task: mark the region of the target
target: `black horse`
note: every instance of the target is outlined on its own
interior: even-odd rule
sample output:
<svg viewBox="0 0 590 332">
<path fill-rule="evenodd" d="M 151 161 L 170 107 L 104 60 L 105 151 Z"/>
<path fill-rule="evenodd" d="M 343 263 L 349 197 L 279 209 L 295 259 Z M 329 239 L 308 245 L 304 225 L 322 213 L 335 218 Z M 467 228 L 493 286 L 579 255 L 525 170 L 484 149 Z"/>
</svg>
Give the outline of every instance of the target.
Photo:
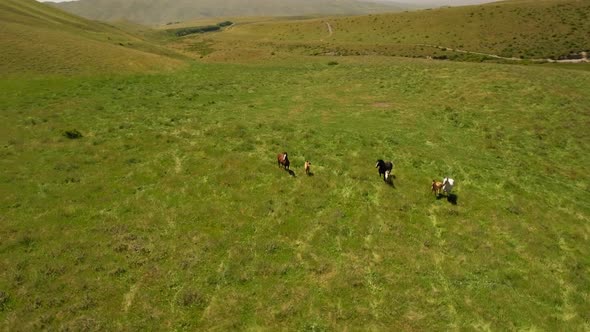
<svg viewBox="0 0 590 332">
<path fill-rule="evenodd" d="M 375 168 L 378 168 L 379 174 L 379 176 L 383 175 L 383 178 L 385 182 L 389 182 L 389 177 L 393 168 L 393 163 L 390 161 L 385 162 L 385 161 L 381 159 L 377 160 Z"/>
</svg>

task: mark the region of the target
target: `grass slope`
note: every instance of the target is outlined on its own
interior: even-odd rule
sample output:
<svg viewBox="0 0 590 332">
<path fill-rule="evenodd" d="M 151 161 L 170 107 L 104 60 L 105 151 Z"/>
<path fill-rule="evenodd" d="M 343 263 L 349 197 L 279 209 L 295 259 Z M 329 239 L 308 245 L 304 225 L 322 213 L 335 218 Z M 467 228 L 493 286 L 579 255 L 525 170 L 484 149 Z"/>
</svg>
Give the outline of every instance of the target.
<svg viewBox="0 0 590 332">
<path fill-rule="evenodd" d="M 199 1 L 185 0 L 168 1 L 164 0 L 149 1 L 145 0 L 79 0 L 79 1 L 59 3 L 55 5 L 65 10 L 81 16 L 107 21 L 122 19 L 134 21 L 139 23 L 155 25 L 200 18 L 230 16 L 286 16 L 328 14 L 334 15 L 339 14 L 350 14 L 369 13 L 400 10 L 409 6 L 392 3 L 375 3 L 353 0 L 252 0 L 247 2 L 240 0 L 203 0 Z"/>
<path fill-rule="evenodd" d="M 73 74 L 103 72 L 140 71 L 176 68 L 182 63 L 169 57 L 175 53 L 162 47 L 112 26 L 80 18 L 32 0 L 0 0 L 0 45 L 3 50 L 0 54 L 0 73 L 7 75 L 18 75 L 23 73 L 38 74 Z"/>
<path fill-rule="evenodd" d="M 590 307 L 590 197 L 589 176 L 590 76 L 588 72 L 521 66 L 352 57 L 331 59 L 341 63 L 329 67 L 326 60 L 303 59 L 254 65 L 204 64 L 176 73 L 105 78 L 2 79 L 0 101 L 0 327 L 4 330 L 236 330 L 240 329 L 297 330 L 588 330 Z M 430 180 L 448 175 L 456 179 L 457 206 L 430 195 Z M 379 156 L 395 161 L 395 188 L 382 183 L 373 165 Z M 276 167 L 275 155 L 288 150 L 296 178 Z M 63 130 L 78 129 L 84 137 L 72 140 L 63 137 Z M 312 160 L 314 176 L 303 175 L 303 160 Z"/>
<path fill-rule="evenodd" d="M 590 21 L 588 17 L 590 10 L 590 2 L 573 0 L 549 0 L 533 1 L 523 0 L 496 3 L 478 6 L 455 7 L 411 12 L 353 17 L 339 17 L 300 21 L 266 22 L 238 26 L 227 33 L 216 37 L 221 41 L 227 40 L 231 44 L 248 42 L 258 44 L 257 48 L 264 47 L 277 51 L 296 52 L 311 55 L 323 54 L 346 55 L 373 55 L 424 56 L 470 57 L 456 53 L 422 45 L 427 44 L 509 57 L 534 58 L 556 58 L 590 49 Z M 326 23 L 330 23 L 334 34 L 329 34 Z M 481 60 L 483 56 L 473 56 Z"/>
</svg>

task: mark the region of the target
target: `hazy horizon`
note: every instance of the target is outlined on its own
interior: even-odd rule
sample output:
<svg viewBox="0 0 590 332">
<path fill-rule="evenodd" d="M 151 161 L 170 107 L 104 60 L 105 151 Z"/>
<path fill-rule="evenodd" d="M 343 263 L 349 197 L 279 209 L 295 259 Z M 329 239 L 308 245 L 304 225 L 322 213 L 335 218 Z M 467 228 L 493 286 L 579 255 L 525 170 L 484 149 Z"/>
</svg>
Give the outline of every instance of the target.
<svg viewBox="0 0 590 332">
<path fill-rule="evenodd" d="M 498 1 L 501 0 L 404 0 L 377 0 L 380 2 L 395 2 L 408 4 L 423 5 L 431 5 L 435 6 L 448 5 L 467 5 L 480 4 Z M 365 1 L 371 1 L 367 0 Z"/>
<path fill-rule="evenodd" d="M 372 0 L 360 0 L 358 1 L 371 2 L 393 2 L 405 4 L 428 5 L 438 6 L 445 5 L 462 5 L 479 4 L 498 1 L 500 0 Z M 78 0 L 36 0 L 43 2 L 63 2 L 76 1 Z"/>
</svg>

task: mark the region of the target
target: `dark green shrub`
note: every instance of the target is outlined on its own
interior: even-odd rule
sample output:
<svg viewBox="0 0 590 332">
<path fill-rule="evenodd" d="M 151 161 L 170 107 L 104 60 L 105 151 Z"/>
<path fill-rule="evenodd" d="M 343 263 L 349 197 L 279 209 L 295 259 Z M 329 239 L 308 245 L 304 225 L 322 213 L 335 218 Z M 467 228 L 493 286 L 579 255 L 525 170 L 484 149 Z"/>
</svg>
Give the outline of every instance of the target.
<svg viewBox="0 0 590 332">
<path fill-rule="evenodd" d="M 70 139 L 75 139 L 82 138 L 83 136 L 78 130 L 74 129 L 72 130 L 67 130 L 63 132 L 63 135 L 66 137 Z"/>
<path fill-rule="evenodd" d="M 184 307 L 196 307 L 198 308 L 206 306 L 206 298 L 200 293 L 194 290 L 189 289 L 184 291 L 180 293 L 177 299 L 177 304 L 178 304 Z"/>
<path fill-rule="evenodd" d="M 198 33 L 203 33 L 208 32 L 217 31 L 221 29 L 221 27 L 217 25 L 210 25 L 208 26 L 190 27 L 172 30 L 170 31 L 175 35 L 178 37 L 186 36 L 186 35 Z"/>
<path fill-rule="evenodd" d="M 4 310 L 8 305 L 10 298 L 8 294 L 2 291 L 0 291 L 0 312 L 4 311 Z"/>
</svg>

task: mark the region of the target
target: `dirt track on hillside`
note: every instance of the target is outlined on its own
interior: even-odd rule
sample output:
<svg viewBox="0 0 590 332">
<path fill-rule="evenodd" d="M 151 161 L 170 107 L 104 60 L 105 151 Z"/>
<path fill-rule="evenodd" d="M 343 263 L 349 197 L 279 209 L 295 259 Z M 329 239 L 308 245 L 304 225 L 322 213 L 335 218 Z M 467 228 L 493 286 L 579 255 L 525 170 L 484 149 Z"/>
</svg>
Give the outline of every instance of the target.
<svg viewBox="0 0 590 332">
<path fill-rule="evenodd" d="M 538 62 L 561 63 L 586 63 L 590 62 L 588 58 L 588 52 L 580 52 L 581 58 L 579 59 L 570 59 L 558 60 L 546 58 L 547 59 L 527 59 L 512 57 L 505 57 L 494 54 L 490 54 L 486 53 L 470 51 L 459 49 L 455 49 L 439 45 L 425 44 L 413 44 L 419 46 L 423 46 L 436 48 L 461 53 L 470 54 L 474 54 L 499 59 L 514 61 L 529 61 Z M 326 26 L 328 30 L 328 37 L 333 36 L 333 28 L 329 22 L 325 22 Z"/>
<path fill-rule="evenodd" d="M 328 37 L 331 36 L 332 36 L 333 32 L 332 26 L 331 26 L 329 22 L 326 22 L 326 24 L 328 31 L 329 35 L 328 33 Z"/>
<path fill-rule="evenodd" d="M 513 57 L 503 57 L 498 55 L 478 52 L 468 51 L 459 49 L 455 49 L 448 47 L 438 45 L 424 44 L 414 44 L 417 46 L 423 46 L 437 48 L 444 50 L 454 51 L 460 53 L 481 55 L 490 57 L 500 59 L 515 61 L 529 61 L 540 62 L 563 63 L 585 63 L 589 62 L 587 52 L 581 52 L 582 58 L 578 59 L 567 59 L 563 60 L 545 59 L 525 59 Z"/>
</svg>

